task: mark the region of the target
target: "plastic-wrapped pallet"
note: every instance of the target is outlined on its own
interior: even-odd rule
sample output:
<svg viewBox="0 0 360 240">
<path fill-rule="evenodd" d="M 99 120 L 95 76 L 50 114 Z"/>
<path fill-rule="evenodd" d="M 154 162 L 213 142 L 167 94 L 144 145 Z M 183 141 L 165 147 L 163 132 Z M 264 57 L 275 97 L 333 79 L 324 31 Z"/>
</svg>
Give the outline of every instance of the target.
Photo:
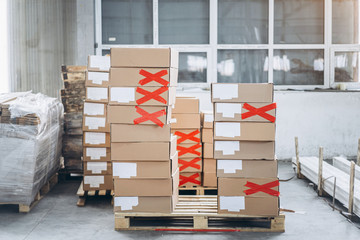
<svg viewBox="0 0 360 240">
<path fill-rule="evenodd" d="M 0 94 L 0 157 L 0 203 L 13 203 L 30 205 L 33 200 L 40 189 L 59 169 L 60 165 L 61 147 L 61 140 L 63 132 L 63 106 L 57 99 L 48 97 L 42 94 L 34 94 L 27 92 L 25 93 L 20 93 Z"/>
</svg>

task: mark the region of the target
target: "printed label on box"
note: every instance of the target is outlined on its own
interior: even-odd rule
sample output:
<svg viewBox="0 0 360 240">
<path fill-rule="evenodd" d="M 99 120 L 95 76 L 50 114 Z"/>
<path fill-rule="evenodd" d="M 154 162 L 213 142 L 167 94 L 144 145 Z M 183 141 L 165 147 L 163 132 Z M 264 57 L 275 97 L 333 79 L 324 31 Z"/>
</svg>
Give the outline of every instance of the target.
<svg viewBox="0 0 360 240">
<path fill-rule="evenodd" d="M 242 160 L 217 160 L 217 168 L 219 169 L 223 169 L 224 171 L 224 173 L 236 173 L 236 170 L 242 170 Z"/>
<path fill-rule="evenodd" d="M 108 56 L 90 56 L 90 68 L 97 68 L 101 70 L 108 71 L 110 68 L 110 57 Z"/>
<path fill-rule="evenodd" d="M 227 210 L 231 212 L 238 212 L 245 209 L 245 200 L 244 196 L 220 196 L 220 210 Z"/>
<path fill-rule="evenodd" d="M 213 87 L 213 98 L 217 98 L 221 100 L 230 100 L 234 98 L 238 98 L 238 85 L 236 84 L 214 84 Z"/>
<path fill-rule="evenodd" d="M 137 164 L 135 163 L 123 163 L 113 162 L 113 174 L 114 178 L 116 176 L 120 178 L 127 178 L 136 177 L 137 175 Z"/>
<path fill-rule="evenodd" d="M 87 162 L 87 170 L 92 172 L 94 174 L 101 174 L 102 171 L 106 171 L 107 169 L 107 162 Z"/>
<path fill-rule="evenodd" d="M 238 122 L 231 123 L 225 122 L 216 122 L 215 125 L 215 136 L 222 137 L 226 137 L 233 138 L 241 135 L 240 128 L 240 123 Z"/>
<path fill-rule="evenodd" d="M 121 207 L 121 210 L 124 211 L 128 210 L 132 210 L 133 208 L 134 207 L 138 205 L 138 197 L 115 197 L 114 202 L 114 206 L 117 207 Z"/>
<path fill-rule="evenodd" d="M 88 80 L 92 81 L 95 84 L 101 85 L 103 81 L 106 82 L 110 81 L 109 80 L 109 73 L 101 72 L 88 72 Z"/>
<path fill-rule="evenodd" d="M 241 112 L 242 104 L 238 103 L 217 103 L 216 105 L 216 109 L 217 113 L 223 114 L 222 115 L 223 117 L 230 118 L 234 118 L 235 116 L 235 114 L 241 114 Z"/>
<path fill-rule="evenodd" d="M 103 115 L 105 114 L 104 109 L 105 109 L 104 104 L 100 103 L 93 103 L 85 102 L 84 105 L 84 115 Z"/>
<path fill-rule="evenodd" d="M 105 144 L 106 142 L 106 135 L 105 133 L 89 132 L 85 132 L 85 143 L 90 144 Z"/>
<path fill-rule="evenodd" d="M 129 103 L 133 101 L 135 101 L 135 93 L 136 89 L 131 87 L 111 87 L 110 91 L 111 93 L 111 100 L 109 101 L 115 101 L 121 103 Z"/>
<path fill-rule="evenodd" d="M 222 154 L 225 155 L 234 155 L 235 153 L 235 151 L 240 151 L 240 142 L 238 141 L 215 141 L 215 151 L 222 151 Z"/>
<path fill-rule="evenodd" d="M 88 87 L 87 90 L 87 98 L 91 100 L 101 100 L 108 99 L 108 88 L 89 87 Z"/>
<path fill-rule="evenodd" d="M 93 117 L 85 117 L 85 126 L 86 126 L 90 129 L 92 130 L 97 129 L 99 129 L 101 127 L 105 127 L 105 122 L 106 122 L 105 118 Z"/>
<path fill-rule="evenodd" d="M 104 184 L 104 176 L 84 176 L 84 184 L 89 184 L 91 188 L 96 188 L 100 187 L 100 184 Z"/>
<path fill-rule="evenodd" d="M 90 157 L 91 160 L 100 160 L 101 157 L 106 157 L 106 148 L 86 148 L 86 156 Z"/>
</svg>

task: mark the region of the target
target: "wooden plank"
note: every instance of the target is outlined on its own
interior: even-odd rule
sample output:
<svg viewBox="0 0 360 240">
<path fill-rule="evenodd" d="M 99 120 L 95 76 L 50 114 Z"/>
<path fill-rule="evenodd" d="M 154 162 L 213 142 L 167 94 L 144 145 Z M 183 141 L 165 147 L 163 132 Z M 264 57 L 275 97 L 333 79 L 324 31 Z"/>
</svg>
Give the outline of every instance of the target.
<svg viewBox="0 0 360 240">
<path fill-rule="evenodd" d="M 79 197 L 78 201 L 77 202 L 77 206 L 81 207 L 85 206 L 86 201 L 86 197 Z"/>
<path fill-rule="evenodd" d="M 90 196 L 95 196 L 96 192 L 95 190 L 91 190 L 93 191 L 88 191 L 87 195 Z"/>
<path fill-rule="evenodd" d="M 319 149 L 319 163 L 318 167 L 319 165 L 318 174 L 318 192 L 319 196 L 322 196 L 323 194 L 323 149 L 321 146 Z"/>
<path fill-rule="evenodd" d="M 299 158 L 299 152 L 298 141 L 298 137 L 295 137 L 295 143 L 296 159 L 297 175 L 298 178 L 302 178 L 303 176 L 301 174 L 301 170 Z"/>
<path fill-rule="evenodd" d="M 80 196 L 84 196 L 85 195 L 85 191 L 83 189 L 83 181 L 82 181 L 77 191 L 77 195 Z"/>
<path fill-rule="evenodd" d="M 349 175 L 350 177 L 349 184 L 349 203 L 348 212 L 351 214 L 353 214 L 353 210 L 354 196 L 354 184 L 355 168 L 355 164 L 352 160 L 351 163 L 350 171 Z"/>
<path fill-rule="evenodd" d="M 194 216 L 193 219 L 193 225 L 194 229 L 204 229 L 208 228 L 208 218 L 205 216 Z"/>
<path fill-rule="evenodd" d="M 106 194 L 106 190 L 99 190 L 98 195 L 103 196 L 107 195 Z"/>
</svg>

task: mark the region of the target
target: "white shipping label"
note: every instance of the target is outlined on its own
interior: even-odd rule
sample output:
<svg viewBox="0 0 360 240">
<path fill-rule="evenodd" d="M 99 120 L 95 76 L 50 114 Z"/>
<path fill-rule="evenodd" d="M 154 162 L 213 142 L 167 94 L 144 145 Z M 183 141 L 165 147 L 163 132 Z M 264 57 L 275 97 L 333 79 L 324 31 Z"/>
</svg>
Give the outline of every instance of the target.
<svg viewBox="0 0 360 240">
<path fill-rule="evenodd" d="M 236 173 L 236 170 L 242 170 L 242 160 L 217 160 L 217 169 L 221 169 L 224 170 L 224 173 Z"/>
<path fill-rule="evenodd" d="M 105 133 L 89 132 L 85 132 L 85 143 L 88 144 L 92 144 L 96 145 L 101 144 L 105 144 L 106 142 L 106 135 Z"/>
<path fill-rule="evenodd" d="M 238 122 L 232 122 L 234 123 L 226 122 L 215 122 L 215 136 L 222 137 L 226 137 L 233 138 L 241 135 L 240 128 L 240 123 Z"/>
<path fill-rule="evenodd" d="M 114 206 L 117 207 L 121 207 L 121 211 L 132 210 L 133 208 L 134 207 L 138 205 L 138 197 L 115 197 L 114 202 Z"/>
<path fill-rule="evenodd" d="M 213 122 L 214 120 L 214 118 L 213 114 L 204 114 L 204 121 L 207 122 Z"/>
<path fill-rule="evenodd" d="M 93 103 L 85 102 L 84 105 L 84 115 L 104 115 L 105 113 L 105 104 L 99 103 Z"/>
<path fill-rule="evenodd" d="M 86 156 L 90 157 L 91 160 L 100 160 L 101 157 L 106 157 L 106 148 L 88 148 L 90 147 L 86 148 Z"/>
<path fill-rule="evenodd" d="M 236 84 L 214 84 L 213 87 L 213 98 L 223 100 L 229 100 L 238 98 L 238 85 Z"/>
<path fill-rule="evenodd" d="M 93 84 L 96 84 L 101 85 L 103 81 L 104 82 L 108 82 L 109 80 L 109 73 L 101 72 L 88 72 L 88 80 L 92 81 Z"/>
<path fill-rule="evenodd" d="M 85 126 L 92 130 L 95 130 L 100 128 L 101 127 L 105 127 L 106 119 L 103 117 L 85 117 Z"/>
<path fill-rule="evenodd" d="M 137 175 L 137 163 L 125 163 L 113 162 L 113 174 L 114 178 L 116 176 L 120 178 L 127 178 L 136 177 Z"/>
<path fill-rule="evenodd" d="M 91 87 L 87 87 L 87 98 L 91 100 L 107 100 L 108 98 L 108 88 L 103 88 Z"/>
<path fill-rule="evenodd" d="M 170 121 L 170 123 L 177 123 L 177 119 L 175 118 L 171 118 Z"/>
<path fill-rule="evenodd" d="M 108 71 L 110 68 L 110 57 L 108 56 L 90 56 L 90 68 L 97 68 L 101 70 Z"/>
<path fill-rule="evenodd" d="M 222 114 L 223 117 L 230 118 L 234 118 L 235 116 L 235 114 L 241 114 L 241 112 L 242 104 L 238 103 L 216 103 L 216 109 L 217 113 Z"/>
<path fill-rule="evenodd" d="M 92 174 L 100 174 L 103 172 L 101 171 L 106 171 L 107 169 L 107 162 L 87 162 L 87 170 L 92 172 Z"/>
<path fill-rule="evenodd" d="M 111 98 L 110 101 L 115 101 L 119 103 L 129 103 L 135 101 L 135 91 L 136 89 L 132 87 L 111 87 L 110 90 L 110 94 Z"/>
<path fill-rule="evenodd" d="M 244 210 L 245 208 L 245 197 L 243 196 L 220 196 L 220 210 L 227 210 L 231 212 L 240 212 L 240 210 Z"/>
<path fill-rule="evenodd" d="M 238 141 L 215 141 L 215 147 L 214 145 L 215 151 L 222 151 L 222 154 L 225 155 L 234 155 L 235 153 L 235 151 L 240 151 L 240 142 Z"/>
<path fill-rule="evenodd" d="M 90 184 L 90 187 L 96 188 L 100 187 L 100 184 L 104 184 L 104 176 L 84 176 L 84 184 Z"/>
</svg>

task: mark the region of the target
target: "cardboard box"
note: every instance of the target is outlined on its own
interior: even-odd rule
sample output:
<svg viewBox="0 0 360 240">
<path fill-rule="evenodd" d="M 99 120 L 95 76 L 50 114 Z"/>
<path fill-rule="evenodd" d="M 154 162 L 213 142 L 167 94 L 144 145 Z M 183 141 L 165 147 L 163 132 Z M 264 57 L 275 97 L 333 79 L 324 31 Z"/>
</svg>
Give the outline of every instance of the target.
<svg viewBox="0 0 360 240">
<path fill-rule="evenodd" d="M 156 87 L 168 86 L 169 87 L 177 87 L 178 75 L 178 68 L 141 68 L 133 67 L 127 68 L 123 67 L 121 68 L 110 68 L 110 86 L 115 87 L 135 87 L 139 86 Z"/>
<path fill-rule="evenodd" d="M 223 196 L 241 196 L 262 197 L 275 197 L 279 196 L 279 178 L 219 178 L 218 183 L 219 184 L 218 195 Z M 263 185 L 265 187 L 258 188 Z"/>
<path fill-rule="evenodd" d="M 250 102 L 248 103 L 257 102 L 273 102 L 273 83 L 259 83 L 255 84 L 249 83 L 213 83 L 211 86 L 212 102 Z"/>
<path fill-rule="evenodd" d="M 111 123 L 135 124 L 146 125 L 154 125 L 162 127 L 167 124 L 170 124 L 171 114 L 171 107 L 165 107 L 161 106 L 157 107 L 151 106 L 118 106 L 108 105 L 108 121 Z"/>
<path fill-rule="evenodd" d="M 216 173 L 217 171 L 217 160 L 215 159 L 208 158 L 204 158 L 203 163 L 203 171 L 205 172 L 212 173 Z"/>
<path fill-rule="evenodd" d="M 142 179 L 146 178 L 159 179 L 167 179 L 171 177 L 171 161 L 163 162 L 149 162 L 151 161 L 143 162 L 139 162 L 135 161 L 131 162 L 121 161 L 113 161 L 113 178 L 130 179 Z"/>
<path fill-rule="evenodd" d="M 187 114 L 191 113 L 195 113 L 198 114 L 200 110 L 200 106 L 199 108 L 200 103 L 198 98 L 190 97 L 176 97 L 176 103 L 172 111 L 172 113 L 179 114 L 187 113 Z"/>
<path fill-rule="evenodd" d="M 172 129 L 171 132 L 173 134 L 177 137 L 177 142 L 178 144 L 185 143 L 193 144 L 196 143 L 200 143 L 201 138 L 200 129 L 182 129 L 176 130 Z"/>
<path fill-rule="evenodd" d="M 86 97 L 85 101 L 90 102 L 108 103 L 108 88 L 106 87 L 86 87 Z"/>
<path fill-rule="evenodd" d="M 268 123 L 246 122 L 214 122 L 214 140 L 233 140 L 256 141 L 275 141 L 275 134 L 276 130 L 275 127 L 275 123 Z"/>
<path fill-rule="evenodd" d="M 226 178 L 231 178 L 229 177 L 238 178 L 276 178 L 278 174 L 278 169 L 277 160 L 270 161 L 256 160 L 217 160 L 217 177 Z"/>
<path fill-rule="evenodd" d="M 203 143 L 203 157 L 206 158 L 214 158 L 214 154 L 213 153 L 214 150 L 213 145 L 214 147 L 213 143 Z"/>
<path fill-rule="evenodd" d="M 107 104 L 102 103 L 98 103 L 84 102 L 84 106 L 83 113 L 84 116 L 104 117 L 106 117 L 106 112 Z"/>
<path fill-rule="evenodd" d="M 87 175 L 98 175 L 96 174 L 103 175 L 111 175 L 112 173 L 112 166 L 111 162 L 96 162 L 94 161 L 90 162 L 86 162 L 85 160 L 84 165 L 84 174 Z"/>
<path fill-rule="evenodd" d="M 83 146 L 86 147 L 110 147 L 110 133 L 100 132 L 84 132 L 83 135 Z"/>
<path fill-rule="evenodd" d="M 183 159 L 184 158 L 188 158 L 201 157 L 202 155 L 202 145 L 201 143 L 183 144 L 182 143 L 177 145 L 177 149 L 179 156 L 179 158 Z"/>
<path fill-rule="evenodd" d="M 203 129 L 211 129 L 213 128 L 214 116 L 212 112 L 201 112 L 201 124 Z"/>
<path fill-rule="evenodd" d="M 111 173 L 110 175 L 84 175 L 83 188 L 84 191 L 99 190 L 112 190 L 113 188 L 113 181 Z"/>
<path fill-rule="evenodd" d="M 107 161 L 111 161 L 111 153 L 110 148 L 104 148 L 106 147 L 101 148 L 95 147 L 84 147 L 83 154 L 83 161 L 101 161 L 105 162 Z"/>
<path fill-rule="evenodd" d="M 111 124 L 111 141 L 114 142 L 167 142 L 171 141 L 171 134 L 170 125 L 164 125 L 162 128 L 157 126 L 151 125 L 141 125 L 119 124 Z"/>
<path fill-rule="evenodd" d="M 200 129 L 200 115 L 199 113 L 197 114 L 172 114 L 171 127 L 171 128 L 176 129 Z"/>
<path fill-rule="evenodd" d="M 156 67 L 166 68 L 169 67 L 178 68 L 178 63 L 179 53 L 175 49 L 165 48 L 111 48 L 111 67 Z"/>
<path fill-rule="evenodd" d="M 176 204 L 174 204 L 174 197 L 178 198 L 176 194 L 176 196 L 162 196 L 164 197 L 157 196 L 153 197 L 145 196 L 141 196 L 119 197 L 114 197 L 114 212 L 143 212 L 166 213 L 171 213 L 174 209 Z"/>
<path fill-rule="evenodd" d="M 202 139 L 201 139 L 203 143 L 213 143 L 214 140 L 213 135 L 214 134 L 213 129 L 205 128 L 203 128 L 202 131 Z"/>
<path fill-rule="evenodd" d="M 205 187 L 212 187 L 216 188 L 217 186 L 217 178 L 216 173 L 212 172 L 203 172 L 203 184 L 201 184 Z"/>
<path fill-rule="evenodd" d="M 179 176 L 180 180 L 179 183 L 179 187 L 186 187 L 201 186 L 202 184 L 202 178 L 201 173 L 191 173 L 182 172 Z"/>
<path fill-rule="evenodd" d="M 258 159 L 269 160 L 275 160 L 275 142 L 246 141 L 220 141 L 214 140 L 214 159 L 227 159 L 250 160 L 254 160 Z"/>
<path fill-rule="evenodd" d="M 152 106 L 167 106 L 175 104 L 176 91 L 176 87 L 155 87 L 141 86 L 139 87 L 110 87 L 109 90 L 110 94 L 109 99 L 109 104 L 116 105 L 131 105 Z"/>
<path fill-rule="evenodd" d="M 215 121 L 224 121 L 231 122 L 229 121 L 244 122 L 272 122 L 269 120 L 276 120 L 276 104 L 270 102 L 266 103 L 214 103 L 215 115 Z M 261 115 L 257 114 L 252 110 L 261 109 Z"/>
<path fill-rule="evenodd" d="M 98 56 L 92 55 L 88 57 L 88 71 L 108 72 L 109 72 L 110 68 L 110 57 L 108 56 Z"/>
<path fill-rule="evenodd" d="M 180 158 L 178 159 L 179 163 L 179 169 L 181 173 L 188 172 L 202 172 L 202 158 L 200 157 L 197 157 L 193 158 Z"/>
<path fill-rule="evenodd" d="M 108 87 L 109 85 L 109 73 L 107 72 L 99 72 L 87 71 L 86 73 L 86 77 L 85 86 L 102 87 Z"/>
<path fill-rule="evenodd" d="M 109 124 L 106 120 L 106 117 L 99 117 L 87 116 L 83 116 L 83 131 L 102 132 L 110 132 L 110 122 Z"/>
</svg>

